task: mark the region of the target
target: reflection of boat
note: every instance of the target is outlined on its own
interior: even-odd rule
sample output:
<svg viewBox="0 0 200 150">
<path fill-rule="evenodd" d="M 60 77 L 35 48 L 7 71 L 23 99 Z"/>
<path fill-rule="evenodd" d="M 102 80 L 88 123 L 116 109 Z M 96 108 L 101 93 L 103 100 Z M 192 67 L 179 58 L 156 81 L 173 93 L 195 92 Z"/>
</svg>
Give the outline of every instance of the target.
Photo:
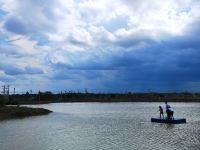
<svg viewBox="0 0 200 150">
<path fill-rule="evenodd" d="M 156 118 L 151 118 L 151 122 L 162 123 L 176 124 L 186 123 L 186 119 L 185 118 L 181 118 L 171 119 L 170 120 L 166 119 Z"/>
</svg>

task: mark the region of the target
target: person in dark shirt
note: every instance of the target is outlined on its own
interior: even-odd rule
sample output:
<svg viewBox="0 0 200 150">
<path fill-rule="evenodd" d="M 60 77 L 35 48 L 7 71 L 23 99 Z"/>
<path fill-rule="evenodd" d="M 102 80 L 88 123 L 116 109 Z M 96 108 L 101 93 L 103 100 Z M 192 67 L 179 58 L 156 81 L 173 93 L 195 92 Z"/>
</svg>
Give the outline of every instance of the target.
<svg viewBox="0 0 200 150">
<path fill-rule="evenodd" d="M 164 120 L 163 109 L 160 105 L 159 107 L 160 117 L 161 119 L 161 115 Z"/>
</svg>

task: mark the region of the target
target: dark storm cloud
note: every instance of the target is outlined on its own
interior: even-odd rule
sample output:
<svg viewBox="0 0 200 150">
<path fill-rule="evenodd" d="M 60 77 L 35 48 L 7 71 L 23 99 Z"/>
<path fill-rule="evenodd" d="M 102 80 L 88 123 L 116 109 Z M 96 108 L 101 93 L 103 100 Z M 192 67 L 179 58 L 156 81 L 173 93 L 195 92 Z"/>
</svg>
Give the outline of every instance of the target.
<svg viewBox="0 0 200 150">
<path fill-rule="evenodd" d="M 8 83 L 13 82 L 16 80 L 12 77 L 8 76 L 0 76 L 0 81 Z"/>
<path fill-rule="evenodd" d="M 43 74 L 44 73 L 42 69 L 35 67 L 34 67 L 29 66 L 25 67 L 25 70 L 27 74 Z"/>
<path fill-rule="evenodd" d="M 11 75 L 16 75 L 25 74 L 25 70 L 22 68 L 18 67 L 14 65 L 4 65 L 6 64 L 2 65 L 0 69 L 4 71 L 6 73 L 4 74 Z"/>
<path fill-rule="evenodd" d="M 28 31 L 27 27 L 26 26 L 23 22 L 22 20 L 16 18 L 16 17 L 12 17 L 7 20 L 6 21 L 4 25 L 7 30 L 11 32 L 15 32 L 14 33 L 23 35 L 27 33 Z"/>
<path fill-rule="evenodd" d="M 51 79 L 56 80 L 76 80 L 85 79 L 92 80 L 102 77 L 103 73 L 102 75 L 102 68 L 100 69 L 93 68 L 93 69 L 90 67 L 84 68 L 86 67 L 82 68 L 71 67 L 61 64 L 55 64 L 54 66 L 54 70 L 55 69 L 53 74 L 51 78 Z"/>
<path fill-rule="evenodd" d="M 194 30 L 190 30 L 190 32 L 184 34 L 184 36 L 178 36 L 164 41 L 158 42 L 154 42 L 144 48 L 138 49 L 139 50 L 127 51 L 123 50 L 119 53 L 107 55 L 102 59 L 97 57 L 93 60 L 82 62 L 80 64 L 72 65 L 65 65 L 63 64 L 56 67 L 62 67 L 68 70 L 91 70 L 98 73 L 98 70 L 107 70 L 107 73 L 112 77 L 110 82 L 106 81 L 105 76 L 99 76 L 102 77 L 102 82 L 111 87 L 115 87 L 116 91 L 119 86 L 127 87 L 127 89 L 138 89 L 145 90 L 150 89 L 159 91 L 180 90 L 184 90 L 183 84 L 184 85 L 191 82 L 200 82 L 200 68 L 199 70 L 200 62 L 200 41 L 198 37 L 200 33 L 198 28 L 194 28 Z M 90 77 L 91 72 L 85 72 L 85 76 Z M 116 72 L 112 73 L 114 69 Z"/>
<path fill-rule="evenodd" d="M 113 58 L 118 64 L 123 64 L 123 62 L 127 62 L 123 69 L 118 69 L 118 80 L 125 83 L 127 82 L 131 87 L 145 87 L 144 84 L 147 83 L 146 88 L 159 90 L 159 87 L 164 87 L 165 90 L 174 89 L 180 90 L 183 89 L 183 85 L 190 82 L 200 82 L 200 68 L 199 70 L 200 62 L 200 41 L 198 37 L 200 33 L 198 28 L 194 28 L 196 29 L 184 34 L 186 36 L 175 37 L 163 42 L 158 43 L 154 43 L 145 48 L 138 51 L 125 53 L 124 55 L 130 57 L 123 57 L 123 59 L 119 59 Z M 135 59 L 140 61 L 138 62 L 133 63 Z M 132 60 L 128 58 L 133 58 Z"/>
<path fill-rule="evenodd" d="M 17 64 L 4 63 L 6 62 L 2 63 L 0 61 L 0 70 L 2 71 L 7 75 L 16 76 L 14 75 L 18 75 L 31 74 L 29 75 L 34 74 L 43 74 L 43 72 L 40 68 L 28 66 L 24 68 L 16 65 Z"/>
</svg>

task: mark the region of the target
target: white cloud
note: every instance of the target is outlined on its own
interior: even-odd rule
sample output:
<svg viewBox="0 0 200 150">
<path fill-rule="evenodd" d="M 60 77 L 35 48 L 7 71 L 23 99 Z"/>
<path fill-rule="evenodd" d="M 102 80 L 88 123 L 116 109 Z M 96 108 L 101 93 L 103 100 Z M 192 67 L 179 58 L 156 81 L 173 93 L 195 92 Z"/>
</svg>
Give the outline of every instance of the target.
<svg viewBox="0 0 200 150">
<path fill-rule="evenodd" d="M 90 0 L 58 0 L 46 1 L 24 0 L 0 0 L 0 8 L 7 13 L 1 23 L 0 21 L 0 33 L 3 46 L 0 47 L 1 57 L 19 65 L 19 66 L 24 67 L 31 64 L 36 67 L 42 68 L 47 73 L 51 74 L 52 69 L 48 62 L 49 61 L 53 63 L 62 63 L 67 65 L 76 66 L 80 65 L 84 62 L 89 61 L 94 62 L 95 58 L 97 55 L 103 58 L 108 54 L 113 53 L 117 55 L 123 53 L 123 51 L 132 51 L 137 49 L 141 49 L 147 46 L 152 42 L 161 42 L 173 37 L 180 36 L 184 36 L 190 27 L 191 24 L 200 19 L 200 1 L 196 0 L 169 0 L 165 1 L 155 0 L 150 1 L 142 0 L 136 0 L 132 1 L 128 0 L 100 0 L 96 1 Z M 14 18 L 20 23 L 27 29 L 19 34 L 17 30 L 9 30 L 10 28 L 6 28 L 6 22 Z M 14 25 L 10 27 L 15 29 L 15 25 Z"/>
<path fill-rule="evenodd" d="M 18 50 L 19 48 L 22 52 L 23 50 L 23 53 L 30 54 L 34 54 L 38 51 L 35 46 L 37 45 L 37 41 L 32 41 L 26 38 L 27 37 L 22 37 L 21 39 L 14 41 L 11 43 L 18 47 Z"/>
</svg>

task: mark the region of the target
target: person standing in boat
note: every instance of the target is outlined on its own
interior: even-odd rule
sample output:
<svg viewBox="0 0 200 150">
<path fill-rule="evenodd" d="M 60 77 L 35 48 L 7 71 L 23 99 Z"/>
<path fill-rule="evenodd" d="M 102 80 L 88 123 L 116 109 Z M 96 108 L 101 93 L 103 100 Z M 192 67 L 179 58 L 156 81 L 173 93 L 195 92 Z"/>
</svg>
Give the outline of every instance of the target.
<svg viewBox="0 0 200 150">
<path fill-rule="evenodd" d="M 160 113 L 160 117 L 161 119 L 161 115 L 164 120 L 163 110 L 162 106 L 159 106 L 159 110 L 158 110 Z"/>
<path fill-rule="evenodd" d="M 174 112 L 170 105 L 166 102 L 168 101 L 165 101 L 166 108 L 167 118 L 168 119 L 173 119 L 173 116 Z"/>
</svg>

